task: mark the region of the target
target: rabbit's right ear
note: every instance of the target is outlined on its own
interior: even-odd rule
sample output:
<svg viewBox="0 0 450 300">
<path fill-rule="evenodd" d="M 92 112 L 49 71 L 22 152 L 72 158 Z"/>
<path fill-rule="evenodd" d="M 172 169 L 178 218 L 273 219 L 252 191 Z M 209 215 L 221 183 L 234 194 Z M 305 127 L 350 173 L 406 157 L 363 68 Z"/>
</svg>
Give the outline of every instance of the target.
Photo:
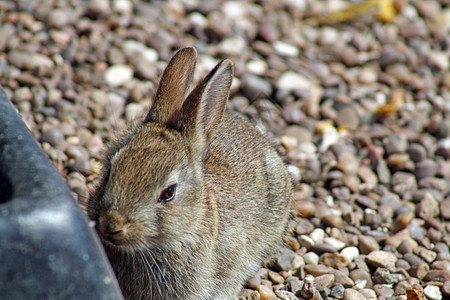
<svg viewBox="0 0 450 300">
<path fill-rule="evenodd" d="M 192 81 L 194 71 L 196 63 L 197 51 L 192 47 L 186 47 L 175 53 L 165 70 L 161 79 L 153 104 L 148 113 L 143 123 L 150 122 L 155 122 L 171 126 L 175 123 L 186 96 L 189 87 Z"/>
</svg>

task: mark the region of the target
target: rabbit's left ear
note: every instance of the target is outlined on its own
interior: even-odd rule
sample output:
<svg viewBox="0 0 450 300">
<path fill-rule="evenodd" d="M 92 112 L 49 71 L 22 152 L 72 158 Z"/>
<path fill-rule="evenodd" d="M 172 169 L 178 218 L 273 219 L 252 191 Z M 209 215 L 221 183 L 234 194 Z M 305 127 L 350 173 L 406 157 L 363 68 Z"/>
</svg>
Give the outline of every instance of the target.
<svg viewBox="0 0 450 300">
<path fill-rule="evenodd" d="M 182 106 L 193 77 L 194 70 L 196 65 L 197 51 L 192 47 L 186 47 L 175 53 L 165 70 L 161 79 L 155 98 L 154 102 L 147 115 L 144 122 L 157 122 L 172 127 L 175 123 L 178 117 L 179 112 Z"/>
<path fill-rule="evenodd" d="M 234 68 L 232 61 L 228 59 L 224 59 L 213 69 L 197 87 L 193 90 L 185 101 L 181 109 L 177 123 L 176 128 L 186 136 L 195 139 L 191 142 L 205 145 L 213 135 L 221 121 L 225 110 L 233 78 Z"/>
</svg>

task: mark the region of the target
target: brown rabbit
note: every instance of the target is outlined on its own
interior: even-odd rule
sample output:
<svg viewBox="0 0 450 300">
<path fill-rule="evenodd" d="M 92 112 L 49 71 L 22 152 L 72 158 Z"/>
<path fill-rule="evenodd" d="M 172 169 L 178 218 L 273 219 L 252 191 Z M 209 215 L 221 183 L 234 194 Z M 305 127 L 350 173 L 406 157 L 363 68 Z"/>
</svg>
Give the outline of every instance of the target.
<svg viewBox="0 0 450 300">
<path fill-rule="evenodd" d="M 288 218 L 291 200 L 291 179 L 282 161 L 270 144 L 255 127 L 241 117 L 225 111 L 233 76 L 233 64 L 229 59 L 222 60 L 187 97 L 196 62 L 196 49 L 188 47 L 178 51 L 171 60 L 163 75 L 153 104 L 146 117 L 110 146 L 104 164 L 104 176 L 88 202 L 88 215 L 94 221 L 126 299 L 236 299 L 246 279 L 257 271 L 261 263 L 280 243 Z"/>
</svg>

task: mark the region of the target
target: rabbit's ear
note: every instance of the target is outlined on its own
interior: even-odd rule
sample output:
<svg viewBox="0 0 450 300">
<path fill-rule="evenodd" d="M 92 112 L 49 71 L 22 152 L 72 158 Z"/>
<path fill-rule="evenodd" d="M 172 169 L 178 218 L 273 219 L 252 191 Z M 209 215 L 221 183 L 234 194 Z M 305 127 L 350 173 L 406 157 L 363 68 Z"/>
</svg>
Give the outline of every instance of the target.
<svg viewBox="0 0 450 300">
<path fill-rule="evenodd" d="M 176 128 L 185 135 L 193 139 L 192 143 L 196 143 L 199 147 L 204 147 L 216 130 L 222 119 L 229 95 L 230 88 L 232 83 L 234 68 L 232 61 L 227 59 L 221 61 L 189 95 L 182 107 L 180 113 Z"/>
<path fill-rule="evenodd" d="M 192 81 L 194 71 L 196 63 L 197 53 L 194 47 L 186 47 L 175 53 L 165 70 L 161 79 L 155 98 L 154 102 L 147 115 L 144 122 L 156 122 L 170 126 L 174 125 L 176 121 L 189 87 Z"/>
</svg>

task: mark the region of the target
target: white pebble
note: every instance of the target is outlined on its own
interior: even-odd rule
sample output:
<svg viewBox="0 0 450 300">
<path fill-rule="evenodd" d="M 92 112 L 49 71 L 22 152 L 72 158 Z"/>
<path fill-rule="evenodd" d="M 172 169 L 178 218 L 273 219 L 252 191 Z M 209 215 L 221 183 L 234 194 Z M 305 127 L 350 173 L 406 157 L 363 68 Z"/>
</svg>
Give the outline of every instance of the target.
<svg viewBox="0 0 450 300">
<path fill-rule="evenodd" d="M 123 65 L 117 64 L 119 65 L 114 65 L 108 68 L 105 72 L 104 77 L 105 75 L 105 80 L 108 85 L 115 86 L 119 86 L 125 84 L 125 83 L 130 81 L 133 77 L 133 73 L 132 69 L 128 66 L 127 65 Z"/>
<path fill-rule="evenodd" d="M 308 252 L 303 255 L 303 258 L 306 264 L 315 264 L 315 265 L 319 263 L 319 257 L 316 253 L 312 252 Z"/>
<path fill-rule="evenodd" d="M 439 300 L 443 299 L 442 296 L 442 294 L 439 287 L 434 285 L 429 285 L 425 287 L 423 291 L 427 299 L 434 300 Z"/>
<path fill-rule="evenodd" d="M 286 166 L 288 167 L 287 168 L 288 172 L 291 176 L 294 182 L 297 183 L 301 181 L 301 173 L 300 168 L 294 165 L 290 164 Z"/>
<path fill-rule="evenodd" d="M 334 238 L 328 237 L 326 238 L 324 238 L 324 243 L 329 245 L 335 249 L 339 251 L 339 250 L 343 249 L 346 245 L 345 243 L 341 241 Z"/>
<path fill-rule="evenodd" d="M 205 16 L 197 12 L 193 12 L 188 15 L 188 18 L 192 24 L 193 24 L 200 27 L 204 27 L 206 26 L 208 22 Z"/>
<path fill-rule="evenodd" d="M 314 240 L 312 240 L 309 236 L 305 235 L 300 235 L 298 239 L 299 241 L 301 246 L 306 248 L 308 249 L 315 245 Z"/>
<path fill-rule="evenodd" d="M 246 42 L 242 37 L 238 36 L 235 36 L 230 38 L 226 39 L 219 43 L 218 48 L 221 52 L 226 54 L 229 55 L 241 55 L 244 50 L 246 46 Z"/>
<path fill-rule="evenodd" d="M 112 4 L 112 7 L 114 11 L 121 13 L 125 15 L 130 15 L 133 11 L 133 4 L 131 1 L 127 0 L 114 0 Z"/>
<path fill-rule="evenodd" d="M 263 75 L 266 71 L 268 68 L 268 67 L 267 63 L 261 60 L 250 60 L 246 65 L 246 70 L 251 73 L 258 75 Z"/>
<path fill-rule="evenodd" d="M 277 87 L 280 89 L 285 90 L 306 90 L 310 89 L 313 85 L 312 81 L 300 74 L 292 71 L 287 71 L 280 77 L 277 83 Z"/>
<path fill-rule="evenodd" d="M 145 45 L 137 41 L 133 40 L 128 40 L 123 43 L 123 50 L 126 56 L 130 59 L 135 59 L 136 57 L 137 56 L 146 61 L 150 63 L 156 62 L 158 58 L 158 54 L 156 50 L 145 46 Z"/>
<path fill-rule="evenodd" d="M 335 144 L 339 141 L 339 134 L 334 126 L 329 126 L 323 131 L 322 136 L 322 140 L 318 150 L 321 152 L 325 152 L 331 146 Z"/>
<path fill-rule="evenodd" d="M 346 247 L 339 253 L 348 259 L 348 261 L 352 262 L 355 258 L 359 256 L 360 253 L 358 248 L 356 247 Z"/>
<path fill-rule="evenodd" d="M 313 241 L 317 244 L 319 243 L 323 243 L 325 234 L 324 230 L 320 228 L 316 228 L 311 232 L 309 236 L 310 236 Z"/>
<path fill-rule="evenodd" d="M 280 41 L 275 41 L 273 44 L 274 49 L 276 53 L 277 54 L 282 56 L 293 57 L 298 57 L 299 53 L 299 52 L 298 48 L 294 46 L 284 42 Z"/>
<path fill-rule="evenodd" d="M 224 3 L 223 2 L 222 9 L 223 13 L 229 18 L 234 19 L 239 17 L 243 17 L 246 11 L 247 11 L 245 3 L 243 3 L 239 1 L 228 1 Z"/>
</svg>

